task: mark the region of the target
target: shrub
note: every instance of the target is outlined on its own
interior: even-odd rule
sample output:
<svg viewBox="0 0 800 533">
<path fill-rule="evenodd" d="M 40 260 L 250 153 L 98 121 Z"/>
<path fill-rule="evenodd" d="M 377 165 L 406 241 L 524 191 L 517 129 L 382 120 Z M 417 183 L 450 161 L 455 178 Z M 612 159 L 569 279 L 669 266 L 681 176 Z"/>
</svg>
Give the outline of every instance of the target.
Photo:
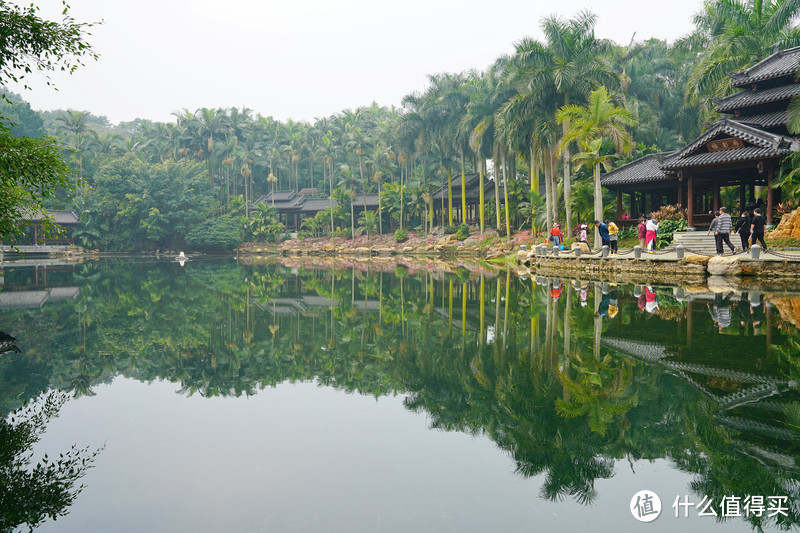
<svg viewBox="0 0 800 533">
<path fill-rule="evenodd" d="M 230 250 L 241 244 L 244 234 L 244 229 L 238 218 L 230 215 L 224 215 L 219 217 L 207 220 L 199 225 L 186 236 L 186 242 L 194 248 L 202 250 Z"/>
<path fill-rule="evenodd" d="M 458 227 L 449 225 L 444 227 L 444 234 L 454 234 L 457 232 L 457 228 Z"/>
<path fill-rule="evenodd" d="M 407 240 L 409 235 L 407 230 L 403 229 L 397 229 L 394 235 L 394 239 L 396 243 L 400 243 L 405 241 Z"/>
<path fill-rule="evenodd" d="M 653 213 L 655 219 L 659 222 L 670 220 L 671 221 L 675 221 L 683 219 L 687 219 L 687 210 L 678 205 L 667 205 L 659 207 L 659 210 Z M 659 227 L 659 233 L 661 231 Z"/>
<path fill-rule="evenodd" d="M 457 231 L 455 233 L 457 239 L 462 241 L 469 237 L 470 233 L 468 224 L 461 223 L 458 227 Z"/>
<path fill-rule="evenodd" d="M 688 227 L 686 219 L 667 219 L 660 222 L 659 225 L 657 235 L 657 247 L 660 247 L 668 245 L 672 243 L 674 231 L 684 231 Z"/>
</svg>

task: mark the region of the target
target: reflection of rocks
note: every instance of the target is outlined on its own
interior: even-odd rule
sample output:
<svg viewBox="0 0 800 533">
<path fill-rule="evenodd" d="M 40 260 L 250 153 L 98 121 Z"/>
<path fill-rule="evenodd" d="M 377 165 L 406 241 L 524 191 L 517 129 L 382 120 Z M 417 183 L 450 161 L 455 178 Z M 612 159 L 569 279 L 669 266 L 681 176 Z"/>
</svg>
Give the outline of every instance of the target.
<svg viewBox="0 0 800 533">
<path fill-rule="evenodd" d="M 714 293 L 728 293 L 736 291 L 735 280 L 724 276 L 716 275 L 711 275 L 707 280 L 707 285 L 709 290 Z"/>
<path fill-rule="evenodd" d="M 800 328 L 800 297 L 788 298 L 789 297 L 771 298 L 771 303 L 777 308 L 781 318 L 783 321 L 790 323 L 796 328 Z"/>
</svg>

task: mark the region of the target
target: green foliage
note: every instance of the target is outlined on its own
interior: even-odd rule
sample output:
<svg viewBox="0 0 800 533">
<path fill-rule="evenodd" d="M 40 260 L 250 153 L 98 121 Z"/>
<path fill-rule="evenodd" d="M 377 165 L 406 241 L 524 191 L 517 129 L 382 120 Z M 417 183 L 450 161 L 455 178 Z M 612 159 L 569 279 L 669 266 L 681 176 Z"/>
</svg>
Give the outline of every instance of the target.
<svg viewBox="0 0 800 533">
<path fill-rule="evenodd" d="M 43 209 L 43 199 L 51 197 L 59 188 L 69 188 L 70 169 L 61 158 L 56 140 L 48 137 L 34 138 L 15 137 L 0 128 L 0 234 L 4 239 L 13 240 L 24 233 L 25 228 L 17 222 L 24 214 L 41 213 Z M 44 225 L 40 226 L 46 235 L 54 235 L 58 229 L 46 221 Z"/>
<path fill-rule="evenodd" d="M 186 236 L 186 241 L 188 245 L 199 250 L 212 251 L 222 251 L 231 250 L 240 244 L 243 239 L 243 226 L 238 218 L 228 215 L 222 216 L 210 219 L 200 224 Z"/>
<path fill-rule="evenodd" d="M 672 219 L 663 220 L 659 224 L 657 234 L 657 247 L 663 247 L 672 243 L 674 233 L 680 231 L 685 231 L 688 226 L 686 219 L 681 218 L 676 220 Z"/>
<path fill-rule="evenodd" d="M 77 23 L 68 13 L 69 8 L 65 2 L 61 22 L 48 21 L 38 16 L 38 8 L 33 4 L 22 7 L 0 0 L 0 80 L 0 85 L 11 81 L 24 83 L 25 76 L 33 70 L 72 72 L 81 65 L 84 57 L 97 58 L 91 47 L 84 39 L 87 30 L 94 25 L 90 23 Z"/>
<path fill-rule="evenodd" d="M 455 234 L 457 239 L 462 241 L 469 237 L 470 233 L 469 226 L 466 224 L 460 224 Z"/>
<path fill-rule="evenodd" d="M 404 229 L 397 229 L 394 234 L 394 241 L 398 243 L 404 242 L 408 239 L 409 235 L 408 231 Z"/>
<path fill-rule="evenodd" d="M 24 137 L 37 138 L 45 135 L 44 123 L 40 115 L 31 109 L 30 105 L 17 95 L 3 92 L 0 98 L 0 123 L 3 123 L 9 129 L 12 136 L 19 137 Z"/>
<path fill-rule="evenodd" d="M 188 242 L 187 235 L 214 217 L 219 207 L 210 194 L 206 168 L 202 162 L 174 161 L 152 164 L 141 161 L 132 153 L 122 158 L 113 160 L 102 167 L 94 177 L 94 188 L 86 197 L 85 203 L 79 211 L 87 229 L 100 236 L 99 244 L 103 249 L 118 250 L 152 248 L 181 248 Z"/>
<path fill-rule="evenodd" d="M 448 225 L 444 227 L 444 234 L 448 235 L 457 233 L 457 226 L 452 226 Z"/>
</svg>

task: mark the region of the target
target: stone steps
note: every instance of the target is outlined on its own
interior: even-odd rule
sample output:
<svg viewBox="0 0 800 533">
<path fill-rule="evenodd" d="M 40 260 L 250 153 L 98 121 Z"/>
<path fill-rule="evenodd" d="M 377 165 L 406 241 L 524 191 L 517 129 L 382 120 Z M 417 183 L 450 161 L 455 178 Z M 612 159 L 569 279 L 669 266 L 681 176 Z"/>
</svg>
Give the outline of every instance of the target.
<svg viewBox="0 0 800 533">
<path fill-rule="evenodd" d="M 672 246 L 683 245 L 685 249 L 711 254 L 716 253 L 716 245 L 714 235 L 707 235 L 705 231 L 695 231 L 691 232 L 678 232 L 674 233 Z M 741 246 L 739 236 L 731 234 L 731 243 L 737 248 Z M 725 251 L 729 252 L 727 246 L 723 244 Z"/>
</svg>

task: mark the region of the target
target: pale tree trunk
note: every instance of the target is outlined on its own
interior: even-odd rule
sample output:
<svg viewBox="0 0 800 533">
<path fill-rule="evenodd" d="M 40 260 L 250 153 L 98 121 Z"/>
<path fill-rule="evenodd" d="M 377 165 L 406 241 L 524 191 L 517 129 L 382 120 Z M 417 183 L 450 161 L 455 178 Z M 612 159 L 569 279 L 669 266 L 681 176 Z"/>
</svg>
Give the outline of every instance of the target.
<svg viewBox="0 0 800 533">
<path fill-rule="evenodd" d="M 501 227 L 500 206 L 499 180 L 498 169 L 495 163 L 494 172 L 494 183 L 496 211 L 496 229 L 499 231 Z M 500 160 L 502 166 L 502 157 L 495 157 L 493 161 L 496 163 L 499 160 Z"/>
<path fill-rule="evenodd" d="M 461 218 L 461 223 L 467 223 L 466 191 L 465 180 L 465 171 L 464 154 L 462 149 L 461 154 L 461 205 L 462 209 Z"/>
<path fill-rule="evenodd" d="M 594 178 L 594 219 L 603 222 L 603 216 L 602 193 L 600 179 L 600 163 L 597 163 L 595 167 Z M 596 226 L 595 231 L 595 249 L 600 249 L 601 245 L 599 230 Z"/>
<path fill-rule="evenodd" d="M 570 155 L 569 146 L 567 145 L 564 150 L 563 159 L 564 175 L 563 188 L 566 216 L 565 225 L 564 223 L 565 229 L 568 235 L 571 235 L 571 214 L 572 216 L 570 201 L 571 186 L 570 165 Z M 563 124 L 563 134 L 566 135 L 569 129 L 569 122 L 567 119 Z M 566 94 L 564 105 L 569 105 L 569 99 Z"/>
<path fill-rule="evenodd" d="M 482 234 L 485 228 L 485 199 L 484 188 L 485 166 L 485 160 L 481 158 L 479 161 L 479 208 L 480 230 Z"/>
<path fill-rule="evenodd" d="M 511 241 L 510 224 L 510 220 L 508 198 L 508 183 L 507 166 L 505 156 L 502 157 L 503 165 L 504 187 L 504 207 L 505 215 L 506 231 L 507 241 Z"/>
</svg>

